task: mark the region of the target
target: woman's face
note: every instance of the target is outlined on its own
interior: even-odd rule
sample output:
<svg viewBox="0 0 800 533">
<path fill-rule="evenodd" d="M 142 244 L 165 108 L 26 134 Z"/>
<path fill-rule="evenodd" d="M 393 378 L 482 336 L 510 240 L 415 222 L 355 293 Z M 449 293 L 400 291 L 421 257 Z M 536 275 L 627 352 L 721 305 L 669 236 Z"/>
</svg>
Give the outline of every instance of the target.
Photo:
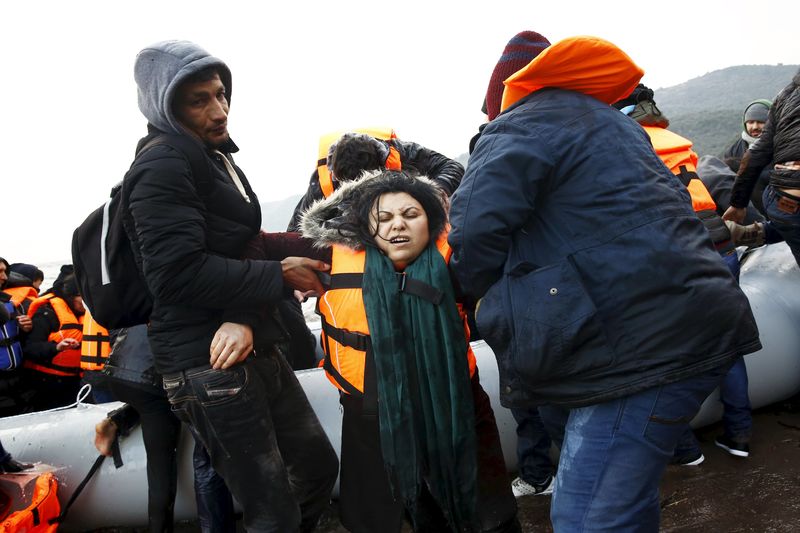
<svg viewBox="0 0 800 533">
<path fill-rule="evenodd" d="M 406 192 L 393 192 L 381 195 L 376 201 L 371 212 L 370 227 L 378 247 L 393 263 L 396 269 L 401 270 L 416 259 L 426 247 L 430 240 L 427 214 L 420 203 Z"/>
</svg>

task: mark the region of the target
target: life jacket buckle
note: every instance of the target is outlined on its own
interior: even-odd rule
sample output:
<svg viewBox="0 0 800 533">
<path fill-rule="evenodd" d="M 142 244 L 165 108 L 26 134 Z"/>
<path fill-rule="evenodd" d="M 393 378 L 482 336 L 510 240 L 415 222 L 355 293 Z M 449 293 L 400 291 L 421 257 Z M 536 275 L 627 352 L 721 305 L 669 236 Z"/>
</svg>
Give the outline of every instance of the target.
<svg viewBox="0 0 800 533">
<path fill-rule="evenodd" d="M 398 292 L 404 292 L 406 287 L 406 273 L 404 272 L 399 272 L 395 273 L 398 279 Z"/>
</svg>

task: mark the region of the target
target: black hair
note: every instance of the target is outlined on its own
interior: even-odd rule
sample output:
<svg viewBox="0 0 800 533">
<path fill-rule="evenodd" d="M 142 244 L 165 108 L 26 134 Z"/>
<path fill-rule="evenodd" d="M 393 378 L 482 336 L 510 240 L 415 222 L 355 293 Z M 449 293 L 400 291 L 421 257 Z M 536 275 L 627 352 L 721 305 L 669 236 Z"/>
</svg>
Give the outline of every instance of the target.
<svg viewBox="0 0 800 533">
<path fill-rule="evenodd" d="M 373 215 L 377 219 L 376 202 L 380 196 L 386 193 L 403 192 L 408 194 L 420 203 L 428 219 L 429 235 L 431 242 L 435 242 L 447 224 L 447 215 L 444 205 L 441 191 L 429 181 L 413 177 L 403 172 L 397 171 L 385 171 L 374 177 L 367 178 L 358 185 L 357 193 L 347 213 L 344 225 L 355 234 L 356 238 L 364 245 L 375 246 L 375 238 L 377 230 L 370 227 Z"/>
<path fill-rule="evenodd" d="M 388 149 L 382 149 L 382 143 L 369 135 L 361 134 L 344 134 L 337 142 L 332 157 L 331 169 L 336 179 L 340 181 L 351 181 L 359 178 L 363 172 L 382 168 L 386 159 Z"/>
<path fill-rule="evenodd" d="M 182 85 L 190 83 L 198 83 L 210 81 L 217 75 L 222 80 L 222 74 L 217 66 L 212 65 L 191 74 L 182 80 L 180 84 Z"/>
</svg>

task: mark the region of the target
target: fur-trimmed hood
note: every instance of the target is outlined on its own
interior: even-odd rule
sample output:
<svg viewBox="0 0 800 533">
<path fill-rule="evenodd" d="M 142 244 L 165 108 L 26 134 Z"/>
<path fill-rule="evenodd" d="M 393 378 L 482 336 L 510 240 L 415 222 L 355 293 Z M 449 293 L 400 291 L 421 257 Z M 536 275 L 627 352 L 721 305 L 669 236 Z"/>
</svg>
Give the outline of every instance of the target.
<svg viewBox="0 0 800 533">
<path fill-rule="evenodd" d="M 367 184 L 373 184 L 373 182 L 386 172 L 382 170 L 366 171 L 358 180 L 343 183 L 340 188 L 328 197 L 317 201 L 309 207 L 303 215 L 300 224 L 300 230 L 303 236 L 314 241 L 314 246 L 318 248 L 324 248 L 335 244 L 342 245 L 355 250 L 362 250 L 366 247 L 349 225 L 343 223 L 348 217 L 349 211 L 355 199 L 360 195 Z M 432 188 L 439 189 L 435 183 L 426 176 L 415 176 L 415 179 L 425 182 Z"/>
</svg>

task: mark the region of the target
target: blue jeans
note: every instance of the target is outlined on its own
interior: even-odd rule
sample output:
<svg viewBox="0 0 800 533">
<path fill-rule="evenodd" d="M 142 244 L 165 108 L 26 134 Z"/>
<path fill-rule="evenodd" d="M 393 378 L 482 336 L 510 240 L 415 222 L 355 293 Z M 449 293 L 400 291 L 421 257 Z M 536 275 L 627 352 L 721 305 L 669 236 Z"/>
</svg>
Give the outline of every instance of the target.
<svg viewBox="0 0 800 533">
<path fill-rule="evenodd" d="M 789 246 L 799 266 L 800 264 L 800 212 L 796 213 L 788 213 L 782 210 L 778 206 L 778 197 L 772 185 L 768 185 L 765 189 L 763 195 L 764 208 L 772 226 L 779 232 Z"/>
<path fill-rule="evenodd" d="M 338 474 L 338 459 L 294 373 L 282 355 L 273 349 L 273 354 L 254 356 L 226 370 L 214 370 L 207 366 L 163 376 L 163 383 L 173 410 L 178 418 L 190 425 L 210 456 L 214 470 L 221 475 L 233 495 L 242 506 L 245 529 L 249 532 L 289 532 L 313 530 L 319 517 L 328 506 L 330 495 Z"/>
<path fill-rule="evenodd" d="M 518 408 L 510 410 L 517 424 L 517 452 L 519 477 L 530 484 L 541 484 L 547 481 L 554 473 L 554 467 L 549 454 L 551 441 L 540 416 L 538 408 Z"/>
<path fill-rule="evenodd" d="M 682 431 L 698 411 L 702 402 L 720 382 L 730 365 L 725 364 L 710 371 L 679 381 L 599 404 L 570 409 L 551 508 L 551 521 L 556 532 L 612 531 L 617 532 L 658 532 L 660 518 L 659 491 L 660 480 Z"/>
</svg>

